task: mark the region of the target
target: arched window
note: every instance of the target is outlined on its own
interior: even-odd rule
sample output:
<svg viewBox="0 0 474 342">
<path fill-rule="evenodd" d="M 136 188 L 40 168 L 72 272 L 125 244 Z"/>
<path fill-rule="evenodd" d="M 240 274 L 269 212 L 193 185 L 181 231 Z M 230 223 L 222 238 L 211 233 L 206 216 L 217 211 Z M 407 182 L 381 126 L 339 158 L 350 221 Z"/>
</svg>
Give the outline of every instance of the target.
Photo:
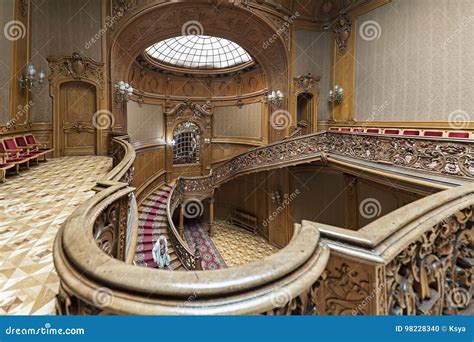
<svg viewBox="0 0 474 342">
<path fill-rule="evenodd" d="M 191 122 L 184 122 L 177 125 L 173 133 L 173 160 L 174 164 L 186 164 L 199 163 L 200 148 L 201 142 L 201 131 L 199 127 L 195 124 Z"/>
</svg>

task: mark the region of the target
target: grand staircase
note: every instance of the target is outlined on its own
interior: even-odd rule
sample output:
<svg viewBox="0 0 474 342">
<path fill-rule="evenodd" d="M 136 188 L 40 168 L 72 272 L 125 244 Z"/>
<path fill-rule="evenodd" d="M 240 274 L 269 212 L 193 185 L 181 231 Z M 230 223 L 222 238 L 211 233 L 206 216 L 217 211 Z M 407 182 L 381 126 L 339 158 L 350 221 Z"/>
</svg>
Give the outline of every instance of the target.
<svg viewBox="0 0 474 342">
<path fill-rule="evenodd" d="M 146 267 L 157 268 L 157 264 L 153 261 L 152 250 L 154 245 L 162 234 L 168 241 L 168 249 L 171 260 L 171 265 L 170 269 L 175 270 L 185 270 L 170 242 L 168 227 L 168 222 L 166 214 L 166 205 L 171 191 L 171 187 L 167 185 L 163 185 L 146 199 L 139 207 L 139 224 L 137 245 L 134 262 L 137 265 Z"/>
</svg>

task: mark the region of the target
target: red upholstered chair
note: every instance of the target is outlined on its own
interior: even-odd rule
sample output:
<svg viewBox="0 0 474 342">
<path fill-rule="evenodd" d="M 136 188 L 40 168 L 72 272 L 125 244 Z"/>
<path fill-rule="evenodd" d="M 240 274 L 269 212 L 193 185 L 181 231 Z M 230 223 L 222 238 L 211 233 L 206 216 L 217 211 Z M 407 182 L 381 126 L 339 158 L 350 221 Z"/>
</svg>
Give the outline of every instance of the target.
<svg viewBox="0 0 474 342">
<path fill-rule="evenodd" d="M 367 128 L 366 133 L 373 134 L 378 134 L 380 133 L 380 129 L 378 128 Z"/>
<path fill-rule="evenodd" d="M 38 142 L 33 134 L 28 134 L 24 136 L 26 137 L 25 138 L 28 144 L 28 145 L 32 146 L 32 150 L 35 151 L 39 151 L 43 153 L 44 159 L 46 162 L 46 155 L 54 151 L 54 149 L 48 149 L 46 146 L 46 144 L 42 144 Z"/>
<path fill-rule="evenodd" d="M 384 132 L 384 134 L 391 135 L 397 135 L 401 132 L 400 131 L 399 129 L 385 129 Z"/>
<path fill-rule="evenodd" d="M 7 164 L 13 163 L 16 167 L 16 172 L 18 175 L 20 168 L 21 165 L 28 165 L 30 159 L 25 157 L 20 157 L 18 153 L 20 152 L 16 151 L 12 152 L 14 151 L 7 150 L 5 144 L 4 146 L 4 141 L 0 143 L 0 155 L 3 156 L 3 162 Z"/>
<path fill-rule="evenodd" d="M 470 134 L 469 132 L 448 132 L 448 137 L 450 138 L 463 139 L 467 139 L 469 138 Z"/>
<path fill-rule="evenodd" d="M 352 129 L 352 132 L 357 133 L 362 133 L 364 132 L 364 128 L 360 127 L 356 127 Z"/>
<path fill-rule="evenodd" d="M 36 147 L 28 144 L 24 136 L 17 136 L 16 138 L 15 136 L 15 141 L 19 149 L 20 148 L 24 152 L 26 151 L 29 155 L 37 156 L 36 161 L 38 164 L 38 158 L 43 155 L 47 153 L 45 152 L 39 151 Z"/>
<path fill-rule="evenodd" d="M 426 130 L 423 132 L 423 136 L 428 137 L 443 137 L 443 131 L 436 131 L 430 130 Z"/>
<path fill-rule="evenodd" d="M 6 158 L 7 154 L 5 153 L 1 154 L 0 155 L 0 182 L 2 183 L 6 181 L 6 175 L 8 170 L 15 167 L 15 164 L 10 162 L 6 162 L 7 156 Z M 2 145 L 1 142 L 0 145 Z"/>
<path fill-rule="evenodd" d="M 410 136 L 418 136 L 420 135 L 420 131 L 418 130 L 404 130 L 403 133 L 403 135 Z"/>
<path fill-rule="evenodd" d="M 349 132 L 352 130 L 348 127 L 343 127 L 339 129 L 341 130 L 339 131 L 344 132 Z"/>
</svg>

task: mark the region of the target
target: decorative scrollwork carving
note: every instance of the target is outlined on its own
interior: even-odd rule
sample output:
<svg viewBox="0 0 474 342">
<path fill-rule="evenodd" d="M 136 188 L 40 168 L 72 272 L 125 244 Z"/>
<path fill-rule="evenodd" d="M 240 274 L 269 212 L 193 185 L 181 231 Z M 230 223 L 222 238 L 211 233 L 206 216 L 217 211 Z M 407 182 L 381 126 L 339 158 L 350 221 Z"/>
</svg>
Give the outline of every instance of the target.
<svg viewBox="0 0 474 342">
<path fill-rule="evenodd" d="M 473 208 L 470 207 L 455 214 L 427 231 L 394 258 L 386 268 L 389 295 L 388 302 L 388 313 L 400 315 L 421 314 L 425 315 L 458 314 L 469 306 L 474 292 L 474 231 L 472 223 Z"/>
<path fill-rule="evenodd" d="M 451 176 L 470 177 L 474 177 L 474 149 L 472 144 L 461 142 L 453 142 L 446 140 L 434 140 L 397 137 L 390 137 L 363 135 L 332 133 L 327 133 L 327 149 L 333 153 L 341 154 L 347 156 L 368 161 L 388 163 L 397 166 L 444 174 Z"/>
<path fill-rule="evenodd" d="M 50 81 L 59 76 L 63 76 L 70 77 L 76 80 L 89 79 L 98 83 L 102 90 L 104 86 L 104 64 L 102 63 L 96 62 L 90 58 L 84 57 L 79 52 L 74 52 L 71 56 L 67 56 L 56 58 L 48 58 L 51 73 L 50 77 Z"/>
<path fill-rule="evenodd" d="M 117 247 L 118 243 L 119 223 L 119 210 L 120 210 L 118 200 L 107 207 L 105 211 L 100 214 L 95 221 L 94 226 L 93 233 L 94 239 L 98 245 L 104 252 L 110 256 L 117 258 L 118 256 L 118 252 Z"/>
</svg>

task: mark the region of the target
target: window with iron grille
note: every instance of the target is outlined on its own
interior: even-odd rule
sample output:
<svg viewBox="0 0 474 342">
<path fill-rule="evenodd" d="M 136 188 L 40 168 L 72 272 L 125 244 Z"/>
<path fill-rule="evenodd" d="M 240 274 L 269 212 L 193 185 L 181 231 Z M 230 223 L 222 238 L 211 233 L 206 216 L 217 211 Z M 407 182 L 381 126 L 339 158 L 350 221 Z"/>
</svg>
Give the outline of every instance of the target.
<svg viewBox="0 0 474 342">
<path fill-rule="evenodd" d="M 173 160 L 174 164 L 190 164 L 199 163 L 200 148 L 201 132 L 200 128 L 195 124 L 191 122 L 185 122 L 176 126 L 173 135 Z"/>
</svg>

